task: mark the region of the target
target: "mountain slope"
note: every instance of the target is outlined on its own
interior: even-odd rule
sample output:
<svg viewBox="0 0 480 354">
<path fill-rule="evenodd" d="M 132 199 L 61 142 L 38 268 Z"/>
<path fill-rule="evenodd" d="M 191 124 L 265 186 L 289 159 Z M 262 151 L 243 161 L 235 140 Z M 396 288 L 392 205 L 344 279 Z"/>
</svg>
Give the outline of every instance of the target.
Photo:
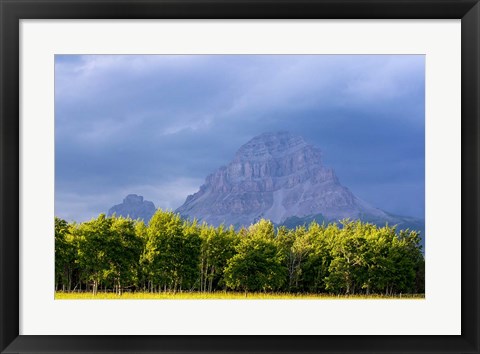
<svg viewBox="0 0 480 354">
<path fill-rule="evenodd" d="M 319 149 L 305 142 L 301 137 L 285 132 L 262 134 L 249 141 L 238 150 L 233 160 L 207 177 L 205 182 L 197 193 L 188 196 L 184 204 L 175 211 L 184 217 L 197 219 L 215 225 L 223 224 L 237 226 L 247 226 L 262 218 L 269 219 L 278 225 L 296 220 L 300 222 L 304 219 L 335 221 L 346 218 L 382 223 L 396 224 L 405 221 L 374 207 L 357 197 L 347 188 L 340 183 L 334 171 L 323 166 Z"/>
</svg>

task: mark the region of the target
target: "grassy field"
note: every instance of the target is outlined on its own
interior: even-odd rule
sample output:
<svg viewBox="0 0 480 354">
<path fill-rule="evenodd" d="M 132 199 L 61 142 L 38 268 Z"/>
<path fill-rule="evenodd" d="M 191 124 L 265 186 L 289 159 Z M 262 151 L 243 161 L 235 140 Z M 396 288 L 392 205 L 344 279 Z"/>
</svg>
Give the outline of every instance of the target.
<svg viewBox="0 0 480 354">
<path fill-rule="evenodd" d="M 113 293 L 104 293 L 100 292 L 95 296 L 90 293 L 73 293 L 55 292 L 55 299 L 60 300 L 148 300 L 241 300 L 336 300 L 340 299 L 345 300 L 361 300 L 370 299 L 374 300 L 381 299 L 412 299 L 412 300 L 425 298 L 424 294 L 408 294 L 392 296 L 378 295 L 347 295 L 313 294 L 268 293 L 247 293 L 249 294 L 234 292 L 217 292 L 211 293 L 193 292 L 171 293 L 150 293 L 146 292 L 124 293 L 120 296 Z"/>
</svg>

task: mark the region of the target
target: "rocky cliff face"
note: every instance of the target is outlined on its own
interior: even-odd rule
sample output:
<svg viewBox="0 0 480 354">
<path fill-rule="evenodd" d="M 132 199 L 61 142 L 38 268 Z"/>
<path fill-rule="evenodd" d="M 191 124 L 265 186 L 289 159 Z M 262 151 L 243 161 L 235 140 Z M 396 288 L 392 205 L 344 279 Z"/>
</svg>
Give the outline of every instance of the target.
<svg viewBox="0 0 480 354">
<path fill-rule="evenodd" d="M 395 218 L 359 199 L 347 188 L 341 185 L 333 170 L 322 165 L 320 149 L 306 143 L 301 137 L 285 132 L 279 133 L 266 133 L 252 139 L 238 150 L 232 162 L 209 175 L 197 193 L 188 196 L 184 204 L 175 211 L 185 217 L 194 218 L 215 225 L 223 223 L 236 226 L 249 225 L 262 218 L 270 219 L 278 225 L 292 217 L 303 218 L 314 216 L 330 221 L 346 218 L 368 220 L 379 219 L 393 223 Z"/>
<path fill-rule="evenodd" d="M 129 217 L 133 219 L 141 219 L 148 223 L 151 218 L 156 210 L 154 203 L 150 201 L 144 201 L 143 196 L 139 196 L 135 194 L 130 194 L 125 197 L 122 204 L 116 205 L 109 209 L 108 216 L 115 214 L 118 216 Z"/>
</svg>

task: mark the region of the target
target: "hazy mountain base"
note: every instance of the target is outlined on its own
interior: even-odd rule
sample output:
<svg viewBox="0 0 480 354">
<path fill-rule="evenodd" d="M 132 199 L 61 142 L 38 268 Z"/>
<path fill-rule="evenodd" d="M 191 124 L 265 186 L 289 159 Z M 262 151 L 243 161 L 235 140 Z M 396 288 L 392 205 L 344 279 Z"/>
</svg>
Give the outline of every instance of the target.
<svg viewBox="0 0 480 354">
<path fill-rule="evenodd" d="M 361 221 L 371 223 L 380 227 L 387 225 L 392 226 L 397 226 L 397 230 L 404 230 L 408 229 L 420 232 L 422 250 L 425 252 L 425 225 L 424 220 L 415 218 L 398 216 L 390 214 L 388 215 L 397 222 L 385 222 L 385 220 L 366 216 L 360 218 Z M 309 216 L 301 218 L 296 216 L 289 217 L 281 223 L 275 225 L 278 227 L 284 226 L 290 229 L 300 226 L 307 226 L 314 221 L 320 224 L 327 224 L 338 221 L 326 219 L 321 213 L 316 215 Z M 239 227 L 239 224 L 234 226 Z"/>
</svg>

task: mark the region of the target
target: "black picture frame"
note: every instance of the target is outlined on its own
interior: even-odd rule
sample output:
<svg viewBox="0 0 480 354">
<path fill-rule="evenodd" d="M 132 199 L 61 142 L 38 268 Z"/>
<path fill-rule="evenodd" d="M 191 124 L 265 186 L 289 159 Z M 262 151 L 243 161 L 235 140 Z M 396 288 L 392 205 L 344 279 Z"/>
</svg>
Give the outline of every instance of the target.
<svg viewBox="0 0 480 354">
<path fill-rule="evenodd" d="M 0 156 L 1 160 L 0 181 L 0 253 L 0 349 L 2 353 L 154 353 L 358 353 L 479 353 L 479 224 L 478 204 L 480 185 L 479 167 L 480 45 L 480 6 L 477 0 L 239 0 L 100 0 L 0 0 L 1 37 L 0 44 L 1 76 Z M 461 19 L 461 76 L 462 153 L 461 157 L 462 239 L 461 263 L 462 271 L 461 320 L 462 334 L 458 336 L 329 336 L 67 336 L 37 336 L 19 335 L 19 151 L 19 19 L 177 19 L 181 18 L 236 19 L 437 19 Z"/>
</svg>

